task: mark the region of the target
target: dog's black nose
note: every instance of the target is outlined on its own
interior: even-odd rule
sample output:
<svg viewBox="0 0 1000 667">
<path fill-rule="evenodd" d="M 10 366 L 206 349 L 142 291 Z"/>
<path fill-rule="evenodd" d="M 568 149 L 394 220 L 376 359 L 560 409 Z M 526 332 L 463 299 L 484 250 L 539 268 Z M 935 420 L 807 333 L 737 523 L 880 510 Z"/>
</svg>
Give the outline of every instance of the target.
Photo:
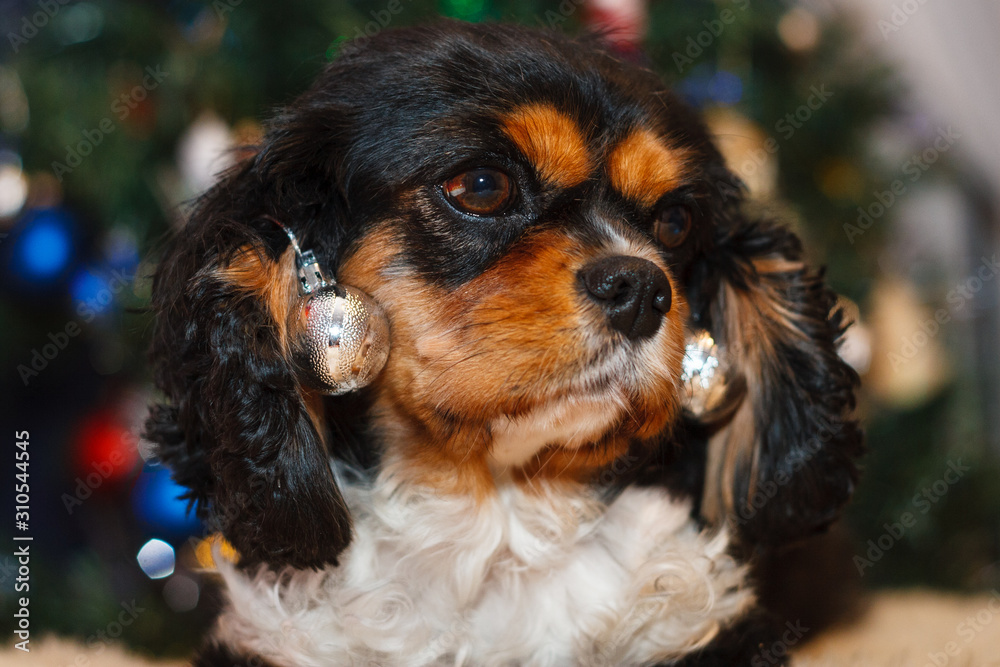
<svg viewBox="0 0 1000 667">
<path fill-rule="evenodd" d="M 665 273 L 652 262 L 637 257 L 613 256 L 592 262 L 579 270 L 578 277 L 587 295 L 604 310 L 613 329 L 633 340 L 653 336 L 660 326 L 663 315 L 669 312 L 671 305 L 671 286 Z"/>
</svg>

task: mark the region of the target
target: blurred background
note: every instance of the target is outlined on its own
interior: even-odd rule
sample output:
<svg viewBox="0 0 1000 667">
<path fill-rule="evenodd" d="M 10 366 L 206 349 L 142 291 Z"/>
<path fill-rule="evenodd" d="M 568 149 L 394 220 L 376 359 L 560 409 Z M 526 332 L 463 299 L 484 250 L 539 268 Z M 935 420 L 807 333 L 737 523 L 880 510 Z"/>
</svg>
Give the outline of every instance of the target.
<svg viewBox="0 0 1000 667">
<path fill-rule="evenodd" d="M 144 311 L 159 241 L 182 222 L 186 203 L 262 135 L 262 124 L 276 107 L 293 99 L 348 40 L 443 15 L 470 21 L 508 20 L 574 32 L 603 26 L 620 55 L 649 65 L 705 112 L 730 164 L 757 197 L 795 224 L 857 322 L 842 353 L 865 379 L 860 408 L 870 443 L 862 484 L 842 530 L 851 544 L 843 556 L 847 575 L 868 589 L 926 587 L 973 592 L 1000 588 L 1000 76 L 1000 5 L 986 0 L 812 0 L 422 0 L 305 0 L 283 3 L 86 0 L 0 0 L 0 333 L 5 509 L 15 506 L 16 430 L 30 432 L 30 523 L 20 530 L 11 512 L 0 520 L 0 544 L 9 545 L 14 534 L 32 536 L 31 607 L 33 638 L 52 631 L 98 646 L 109 637 L 154 655 L 184 655 L 204 630 L 218 601 L 205 574 L 211 538 L 192 517 L 166 471 L 151 458 L 139 432 L 152 391 L 144 354 L 151 323 Z M 0 631 L 11 637 L 16 569 L 11 548 L 0 552 Z"/>
</svg>

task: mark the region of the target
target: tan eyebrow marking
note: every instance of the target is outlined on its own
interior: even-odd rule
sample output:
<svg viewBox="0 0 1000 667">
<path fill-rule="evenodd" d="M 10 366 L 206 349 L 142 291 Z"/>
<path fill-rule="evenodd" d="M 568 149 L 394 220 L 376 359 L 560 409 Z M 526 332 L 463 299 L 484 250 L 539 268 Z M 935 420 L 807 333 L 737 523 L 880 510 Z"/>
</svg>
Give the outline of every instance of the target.
<svg viewBox="0 0 1000 667">
<path fill-rule="evenodd" d="M 550 104 L 532 104 L 518 107 L 504 117 L 502 123 L 504 131 L 531 162 L 543 180 L 549 183 L 563 187 L 572 187 L 587 179 L 591 171 L 591 160 L 584 138 L 576 121 Z"/>
<path fill-rule="evenodd" d="M 639 129 L 633 131 L 612 150 L 607 161 L 607 169 L 612 185 L 622 194 L 646 207 L 651 206 L 665 194 L 683 183 L 683 176 L 690 157 L 688 151 L 669 147 L 654 133 L 646 129 Z"/>
</svg>

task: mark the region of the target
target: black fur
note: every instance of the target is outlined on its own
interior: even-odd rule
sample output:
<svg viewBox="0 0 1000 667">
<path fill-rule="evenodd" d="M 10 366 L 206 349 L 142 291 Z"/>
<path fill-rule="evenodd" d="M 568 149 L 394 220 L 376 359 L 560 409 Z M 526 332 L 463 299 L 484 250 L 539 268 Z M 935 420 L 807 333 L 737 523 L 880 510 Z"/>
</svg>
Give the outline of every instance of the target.
<svg viewBox="0 0 1000 667">
<path fill-rule="evenodd" d="M 265 660 L 260 656 L 244 654 L 236 652 L 230 648 L 214 642 L 210 642 L 200 650 L 191 662 L 191 667 L 275 667 L 272 663 Z"/>
<path fill-rule="evenodd" d="M 663 665 L 658 667 L 783 667 L 789 663 L 788 651 L 804 639 L 800 625 L 793 624 L 783 627 L 770 614 L 758 610 L 751 613 L 737 623 L 718 634 L 708 646 L 678 661 Z M 783 634 L 794 641 L 788 643 L 781 638 Z M 794 629 L 790 633 L 786 627 Z"/>
<path fill-rule="evenodd" d="M 776 352 L 759 370 L 758 394 L 751 397 L 760 454 L 756 480 L 748 471 L 735 476 L 734 496 L 739 503 L 729 518 L 746 540 L 769 546 L 781 545 L 828 528 L 852 494 L 857 477 L 856 461 L 862 452 L 862 436 L 856 420 L 852 417 L 858 376 L 837 354 L 837 344 L 846 325 L 836 305 L 836 295 L 823 284 L 822 275 L 804 269 L 786 273 L 759 275 L 748 266 L 752 259 L 774 256 L 797 261 L 802 259 L 801 242 L 788 230 L 769 221 L 740 224 L 717 243 L 718 251 L 707 260 L 738 290 L 750 289 L 754 282 L 767 284 L 782 307 L 799 316 L 793 331 L 776 326 L 766 328 Z"/>
<path fill-rule="evenodd" d="M 286 245 L 282 233 L 262 216 L 285 220 L 333 273 L 377 220 L 398 216 L 411 252 L 403 260 L 426 282 L 453 289 L 479 274 L 525 236 L 555 225 L 575 230 L 584 243 L 595 232 L 587 222 L 596 210 L 630 222 L 636 234 L 651 237 L 649 215 L 591 181 L 554 197 L 544 193 L 535 176 L 508 157 L 514 151 L 494 120 L 495 113 L 525 102 L 547 102 L 571 111 L 589 131 L 644 122 L 692 152 L 697 179 L 676 196 L 691 204 L 697 214 L 696 231 L 684 246 L 663 253 L 688 296 L 693 325 L 710 329 L 725 342 L 720 293 L 767 294 L 795 316 L 796 332 L 775 322 L 759 322 L 775 350 L 757 369 L 742 369 L 724 406 L 707 420 L 687 416 L 663 437 L 630 481 L 665 485 L 700 502 L 705 486 L 708 439 L 725 429 L 736 410 L 748 400 L 752 408 L 759 454 L 755 477 L 745 465 L 735 478 L 735 506 L 726 518 L 746 545 L 776 545 L 822 530 L 835 518 L 854 486 L 861 434 L 850 416 L 857 377 L 835 352 L 844 324 L 820 275 L 803 270 L 760 274 L 751 262 L 766 257 L 801 259 L 800 241 L 782 226 L 743 217 L 741 185 L 726 169 L 702 122 L 650 72 L 620 63 L 593 43 L 511 26 L 477 26 L 448 22 L 422 28 L 383 32 L 363 46 L 351 46 L 321 74 L 312 88 L 275 117 L 257 155 L 236 167 L 198 202 L 185 229 L 166 248 L 152 288 L 157 321 L 151 352 L 156 382 L 166 399 L 151 412 L 147 431 L 203 516 L 235 545 L 245 565 L 318 567 L 334 561 L 351 540 L 351 521 L 328 466 L 329 455 L 377 466 L 379 448 L 363 428 L 369 404 L 365 395 L 325 400 L 330 433 L 318 433 L 305 408 L 303 389 L 261 302 L 221 281 L 213 272 L 249 245 L 274 262 Z M 462 168 L 487 164 L 503 167 L 515 178 L 520 193 L 505 226 L 450 213 L 443 226 L 445 204 L 436 185 Z M 767 635 L 764 622 L 755 617 L 728 631 L 712 648 L 679 665 L 746 664 Z M 196 665 L 237 664 L 223 648 L 209 647 Z M 787 477 L 759 508 L 752 503 L 753 493 Z M 622 138 L 612 133 L 597 138 L 609 146 Z M 401 202 L 403 192 L 418 193 L 415 201 Z"/>
</svg>

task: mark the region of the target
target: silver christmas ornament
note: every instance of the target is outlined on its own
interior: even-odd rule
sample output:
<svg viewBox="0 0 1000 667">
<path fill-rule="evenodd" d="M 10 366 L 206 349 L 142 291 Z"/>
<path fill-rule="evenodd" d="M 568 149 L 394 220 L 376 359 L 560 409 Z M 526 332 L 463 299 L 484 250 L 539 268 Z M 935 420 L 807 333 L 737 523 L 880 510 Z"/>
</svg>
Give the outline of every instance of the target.
<svg viewBox="0 0 1000 667">
<path fill-rule="evenodd" d="M 686 409 L 695 415 L 701 415 L 716 405 L 726 392 L 726 378 L 727 370 L 722 352 L 708 331 L 699 330 L 689 334 L 686 341 L 681 377 L 684 394 L 683 403 Z"/>
<path fill-rule="evenodd" d="M 302 302 L 299 318 L 303 333 L 301 349 L 302 365 L 311 370 L 319 389 L 328 394 L 342 394 L 366 386 L 378 375 L 387 360 L 389 349 L 388 322 L 380 307 L 367 295 L 352 286 L 331 285 L 310 295 Z"/>
<path fill-rule="evenodd" d="M 339 284 L 325 276 L 313 251 L 301 251 L 294 233 L 273 219 L 271 220 L 282 227 L 289 237 L 296 255 L 296 265 L 299 282 L 300 303 L 296 314 L 300 337 L 296 346 L 298 362 L 309 374 L 316 388 L 328 395 L 342 394 L 365 387 L 377 376 L 387 361 L 389 350 L 389 324 L 384 311 L 373 299 L 359 289 Z"/>
</svg>

